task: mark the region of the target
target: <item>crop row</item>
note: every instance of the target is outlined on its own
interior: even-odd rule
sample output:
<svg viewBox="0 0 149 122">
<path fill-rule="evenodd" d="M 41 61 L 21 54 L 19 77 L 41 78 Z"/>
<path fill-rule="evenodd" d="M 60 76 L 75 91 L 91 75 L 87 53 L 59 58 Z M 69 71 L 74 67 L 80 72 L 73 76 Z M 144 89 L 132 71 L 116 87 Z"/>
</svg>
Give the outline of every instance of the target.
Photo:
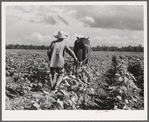
<svg viewBox="0 0 149 122">
<path fill-rule="evenodd" d="M 39 110 L 37 109 L 48 110 L 50 109 L 55 110 L 55 109 L 62 110 L 64 109 L 69 110 L 91 110 L 108 110 L 127 109 L 125 110 L 143 109 L 144 107 L 143 91 L 144 77 L 143 60 L 143 56 L 124 56 L 126 55 L 92 53 L 90 60 L 88 65 L 81 68 L 76 72 L 74 72 L 72 62 L 71 64 L 72 59 L 66 55 L 67 68 L 66 66 L 66 72 L 60 87 L 59 91 L 51 91 L 50 83 L 51 79 L 50 72 L 48 65 L 48 60 L 45 51 L 35 52 L 37 51 L 30 52 L 25 50 L 21 51 L 16 50 L 12 52 L 7 51 L 6 58 L 6 109 L 13 110 Z"/>
</svg>

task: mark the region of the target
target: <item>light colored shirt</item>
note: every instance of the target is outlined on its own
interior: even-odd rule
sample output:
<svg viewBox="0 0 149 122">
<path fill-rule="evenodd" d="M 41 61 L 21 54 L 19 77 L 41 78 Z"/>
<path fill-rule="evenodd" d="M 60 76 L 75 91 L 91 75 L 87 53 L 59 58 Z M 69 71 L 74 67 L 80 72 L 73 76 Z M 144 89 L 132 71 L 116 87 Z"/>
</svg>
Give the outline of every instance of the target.
<svg viewBox="0 0 149 122">
<path fill-rule="evenodd" d="M 66 45 L 64 41 L 59 41 L 57 40 L 52 42 L 48 51 L 47 54 L 49 58 L 50 63 L 50 67 L 59 68 L 63 68 L 64 66 L 65 61 L 64 57 L 64 53 L 66 52 L 76 60 L 77 60 L 77 59 L 73 51 Z"/>
</svg>

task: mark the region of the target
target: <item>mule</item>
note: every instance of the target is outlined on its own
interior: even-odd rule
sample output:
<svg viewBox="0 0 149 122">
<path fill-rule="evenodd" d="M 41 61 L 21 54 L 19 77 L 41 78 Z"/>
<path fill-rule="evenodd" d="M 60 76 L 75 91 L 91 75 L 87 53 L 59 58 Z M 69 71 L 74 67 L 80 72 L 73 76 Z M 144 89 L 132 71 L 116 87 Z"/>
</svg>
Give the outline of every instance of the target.
<svg viewBox="0 0 149 122">
<path fill-rule="evenodd" d="M 77 57 L 79 62 L 82 62 L 82 65 L 84 65 L 88 64 L 88 62 L 90 55 L 91 51 L 91 47 L 89 39 L 89 36 L 88 38 L 82 37 L 84 38 L 80 37 L 82 38 L 77 37 L 77 39 L 74 43 L 74 52 L 76 56 Z M 76 66 L 77 67 L 80 65 L 77 63 Z"/>
</svg>

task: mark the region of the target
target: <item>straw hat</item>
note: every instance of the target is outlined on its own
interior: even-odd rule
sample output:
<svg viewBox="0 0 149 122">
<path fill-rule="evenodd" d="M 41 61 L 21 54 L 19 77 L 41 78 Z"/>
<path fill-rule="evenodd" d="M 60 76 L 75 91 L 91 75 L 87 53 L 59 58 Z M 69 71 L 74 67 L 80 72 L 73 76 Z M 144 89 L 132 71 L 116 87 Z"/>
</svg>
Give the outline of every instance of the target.
<svg viewBox="0 0 149 122">
<path fill-rule="evenodd" d="M 60 31 L 58 33 L 54 34 L 54 37 L 60 39 L 64 39 L 68 37 L 68 34 L 64 33 L 66 32 Z"/>
</svg>

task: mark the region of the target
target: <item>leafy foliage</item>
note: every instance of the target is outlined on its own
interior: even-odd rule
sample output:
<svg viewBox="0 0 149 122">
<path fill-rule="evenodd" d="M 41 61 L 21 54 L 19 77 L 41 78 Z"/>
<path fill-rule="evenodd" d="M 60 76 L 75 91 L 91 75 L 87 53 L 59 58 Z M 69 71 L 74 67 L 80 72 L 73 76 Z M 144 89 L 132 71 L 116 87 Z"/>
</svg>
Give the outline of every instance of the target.
<svg viewBox="0 0 149 122">
<path fill-rule="evenodd" d="M 20 50 L 22 51 L 14 50 L 13 52 L 7 49 L 6 60 L 6 109 L 9 110 L 72 110 L 115 110 L 119 109 L 128 110 L 135 110 L 144 109 L 143 88 L 144 81 L 143 66 L 143 59 L 141 55 L 137 56 L 122 55 L 106 53 L 100 54 L 96 53 L 92 53 L 91 58 L 88 65 L 80 68 L 76 71 L 73 67 L 71 58 L 66 55 L 66 62 L 65 69 L 66 67 L 65 75 L 60 85 L 60 88 L 56 91 L 51 91 L 51 86 L 50 82 L 51 78 L 50 71 L 48 65 L 48 60 L 45 51 L 34 51 Z"/>
</svg>

